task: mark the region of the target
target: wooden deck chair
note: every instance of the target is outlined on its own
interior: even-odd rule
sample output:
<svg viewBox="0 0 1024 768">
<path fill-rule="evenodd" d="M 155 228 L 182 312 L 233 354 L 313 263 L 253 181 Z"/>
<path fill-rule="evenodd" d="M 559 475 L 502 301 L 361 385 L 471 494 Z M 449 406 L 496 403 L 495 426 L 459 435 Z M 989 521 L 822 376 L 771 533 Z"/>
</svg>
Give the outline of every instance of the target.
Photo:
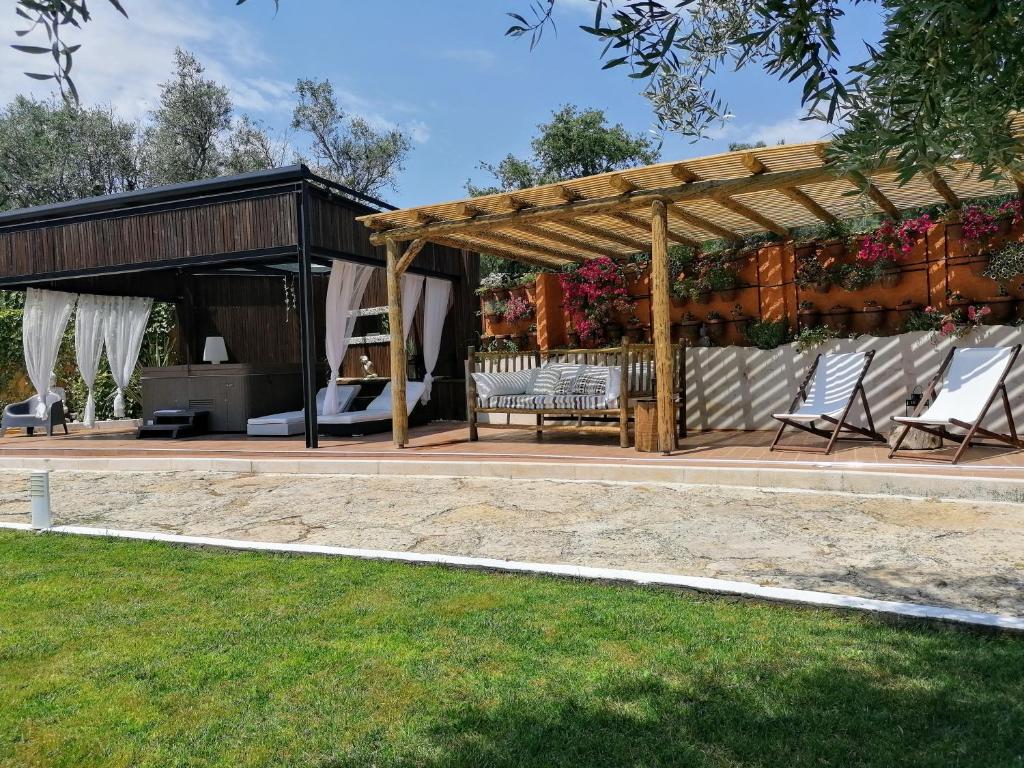
<svg viewBox="0 0 1024 768">
<path fill-rule="evenodd" d="M 815 448 L 778 445 L 787 426 L 829 439 L 823 452 L 829 455 L 842 431 L 857 433 L 870 439 L 885 442 L 885 438 L 875 430 L 863 385 L 863 381 L 874 357 L 874 350 L 865 352 L 849 353 L 819 354 L 810 368 L 793 401 L 788 412 L 772 414 L 781 424 L 769 450 L 822 451 Z M 859 394 L 868 424 L 867 428 L 848 423 L 849 412 Z M 831 429 L 815 425 L 820 421 L 832 425 Z"/>
<path fill-rule="evenodd" d="M 917 429 L 961 444 L 950 462 L 956 464 L 977 435 L 987 437 L 1024 449 L 1024 441 L 1018 439 L 1007 392 L 1005 381 L 1021 350 L 1021 344 L 1010 347 L 978 348 L 953 348 L 946 357 L 938 372 L 929 385 L 913 415 L 893 418 L 904 427 L 888 457 L 895 457 L 910 430 Z M 997 433 L 980 426 L 996 398 L 1000 394 L 1010 430 L 1009 434 Z M 950 426 L 966 431 L 962 435 L 949 432 Z M 902 458 L 925 458 L 920 456 L 909 457 Z"/>
</svg>

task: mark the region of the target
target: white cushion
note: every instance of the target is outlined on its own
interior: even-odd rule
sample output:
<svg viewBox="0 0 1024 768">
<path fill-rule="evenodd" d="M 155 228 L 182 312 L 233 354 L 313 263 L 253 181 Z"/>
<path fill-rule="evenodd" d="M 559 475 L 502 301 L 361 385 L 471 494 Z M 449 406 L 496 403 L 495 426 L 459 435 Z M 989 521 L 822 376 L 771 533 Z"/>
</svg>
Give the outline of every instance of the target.
<svg viewBox="0 0 1024 768">
<path fill-rule="evenodd" d="M 339 424 L 352 424 L 376 421 L 384 421 L 392 419 L 392 413 L 390 408 L 386 410 L 378 409 L 358 411 L 351 411 L 330 416 L 323 416 L 318 419 L 318 424 L 324 425 Z"/>
<path fill-rule="evenodd" d="M 526 394 L 529 390 L 539 369 L 533 368 L 525 370 L 512 372 L 489 373 L 485 372 L 475 372 L 471 374 L 476 385 L 478 395 L 484 399 L 494 396 Z"/>
<path fill-rule="evenodd" d="M 390 380 L 385 386 L 383 390 L 367 407 L 366 411 L 375 411 L 386 412 L 390 418 L 392 408 L 392 386 Z M 424 386 L 423 382 L 409 381 L 406 384 L 406 394 L 407 410 L 410 414 L 417 403 L 422 396 L 424 391 Z"/>
<path fill-rule="evenodd" d="M 283 424 L 296 423 L 304 425 L 304 411 L 292 411 L 255 418 L 251 418 L 247 421 L 249 425 L 260 425 Z"/>
<path fill-rule="evenodd" d="M 608 368 L 608 386 L 606 395 L 607 401 L 617 401 L 621 394 L 621 366 L 612 366 Z"/>
<path fill-rule="evenodd" d="M 610 370 L 608 366 L 585 365 L 574 381 L 573 388 L 570 394 L 575 395 L 599 395 L 603 398 L 608 394 Z"/>
</svg>

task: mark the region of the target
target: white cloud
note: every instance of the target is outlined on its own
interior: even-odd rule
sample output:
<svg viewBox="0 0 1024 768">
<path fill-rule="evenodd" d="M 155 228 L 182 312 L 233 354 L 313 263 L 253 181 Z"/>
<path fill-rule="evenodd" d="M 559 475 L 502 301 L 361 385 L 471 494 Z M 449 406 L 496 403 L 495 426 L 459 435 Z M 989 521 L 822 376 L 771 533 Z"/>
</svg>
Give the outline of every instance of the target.
<svg viewBox="0 0 1024 768">
<path fill-rule="evenodd" d="M 90 6 L 92 20 L 67 36 L 69 43 L 82 43 L 82 48 L 75 54 L 73 75 L 84 104 L 109 104 L 126 118 L 141 119 L 156 106 L 159 95 L 159 83 L 167 79 L 173 69 L 175 48 L 182 47 L 195 53 L 211 78 L 228 87 L 237 110 L 271 122 L 287 122 L 292 112 L 294 84 L 265 75 L 274 65 L 258 33 L 230 11 L 220 13 L 224 5 L 213 0 L 194 0 L 188 3 L 163 0 L 125 3 L 130 19 L 125 19 L 105 1 Z M 9 47 L 14 42 L 38 42 L 16 38 L 11 24 L 0 33 L 0 104 L 10 101 L 17 93 L 46 98 L 55 93 L 52 83 L 28 79 L 23 71 L 48 71 L 48 57 L 22 54 Z M 412 104 L 371 101 L 355 91 L 335 86 L 339 101 L 349 114 L 358 115 L 380 129 L 393 129 L 398 124 L 388 115 L 403 114 L 413 117 L 419 110 Z M 404 128 L 418 144 L 429 140 L 430 128 L 424 121 L 412 119 Z"/>
<path fill-rule="evenodd" d="M 715 133 L 714 138 L 733 142 L 754 143 L 762 141 L 769 145 L 773 145 L 783 141 L 788 144 L 816 141 L 828 138 L 836 129 L 821 121 L 815 120 L 802 120 L 802 112 L 798 111 L 789 116 L 775 121 L 764 123 L 746 123 L 731 121 L 725 125 L 721 131 Z"/>
</svg>

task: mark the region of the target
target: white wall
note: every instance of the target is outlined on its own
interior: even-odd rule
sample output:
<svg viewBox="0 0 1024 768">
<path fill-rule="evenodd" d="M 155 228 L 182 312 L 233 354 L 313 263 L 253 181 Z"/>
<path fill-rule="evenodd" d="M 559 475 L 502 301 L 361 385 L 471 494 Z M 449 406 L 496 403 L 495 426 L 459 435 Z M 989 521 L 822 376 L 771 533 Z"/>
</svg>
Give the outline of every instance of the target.
<svg viewBox="0 0 1024 768">
<path fill-rule="evenodd" d="M 946 340 L 927 332 L 915 332 L 889 337 L 864 336 L 857 339 L 836 340 L 800 355 L 791 344 L 769 351 L 736 347 L 689 349 L 687 353 L 687 423 L 690 430 L 723 429 L 771 429 L 777 426 L 769 414 L 787 410 L 810 364 L 819 352 L 876 350 L 874 360 L 864 383 L 876 428 L 885 433 L 890 427 L 890 416 L 905 414 L 905 400 L 915 387 L 925 388 L 952 346 L 1001 346 L 1024 343 L 1024 330 L 1006 326 L 977 328 L 961 340 Z M 1007 381 L 1016 422 L 1024 425 L 1024 359 L 1022 355 Z M 999 428 L 1005 425 L 1001 404 L 997 401 L 985 423 Z M 859 403 L 854 409 L 854 423 L 864 423 Z"/>
</svg>

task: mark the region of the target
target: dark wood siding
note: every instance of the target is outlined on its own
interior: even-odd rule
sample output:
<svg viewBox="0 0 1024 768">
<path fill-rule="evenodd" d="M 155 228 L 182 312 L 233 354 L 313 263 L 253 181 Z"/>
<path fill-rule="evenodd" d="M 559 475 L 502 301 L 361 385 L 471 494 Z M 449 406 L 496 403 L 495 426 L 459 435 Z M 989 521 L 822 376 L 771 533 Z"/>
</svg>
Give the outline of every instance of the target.
<svg viewBox="0 0 1024 768">
<path fill-rule="evenodd" d="M 0 231 L 0 277 L 51 275 L 97 269 L 129 268 L 155 262 L 185 262 L 201 258 L 295 246 L 297 225 L 294 194 L 280 194 L 272 196 L 198 205 L 169 210 L 129 214 L 121 213 L 107 217 L 56 223 L 44 223 L 32 228 L 19 227 L 11 231 Z"/>
</svg>

